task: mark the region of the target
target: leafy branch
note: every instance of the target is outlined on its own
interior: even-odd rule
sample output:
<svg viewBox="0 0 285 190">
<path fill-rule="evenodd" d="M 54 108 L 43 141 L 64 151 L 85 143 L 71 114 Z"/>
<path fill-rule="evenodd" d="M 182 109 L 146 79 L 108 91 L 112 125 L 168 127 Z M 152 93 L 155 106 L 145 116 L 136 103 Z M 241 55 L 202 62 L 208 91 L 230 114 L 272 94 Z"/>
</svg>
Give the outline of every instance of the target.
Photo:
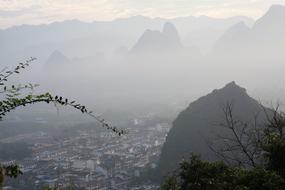
<svg viewBox="0 0 285 190">
<path fill-rule="evenodd" d="M 87 115 L 93 118 L 97 121 L 102 124 L 102 127 L 104 127 L 109 130 L 111 130 L 120 136 L 126 133 L 125 132 L 125 131 L 109 124 L 104 119 L 100 119 L 100 117 L 93 114 L 93 112 L 88 110 L 86 106 L 80 104 L 75 101 L 70 101 L 66 98 L 64 98 L 60 96 L 53 96 L 49 93 L 43 93 L 45 94 L 35 95 L 30 94 L 22 98 L 12 97 L 8 97 L 6 100 L 0 101 L 0 119 L 2 119 L 6 114 L 19 107 L 23 106 L 23 107 L 37 103 L 46 103 L 48 104 L 53 103 L 56 105 L 69 106 L 74 108 L 82 113 Z"/>
<path fill-rule="evenodd" d="M 7 82 L 9 77 L 15 74 L 19 74 L 21 70 L 22 70 L 29 66 L 31 62 L 35 61 L 37 59 L 33 57 L 31 57 L 31 58 L 25 61 L 25 63 L 20 63 L 12 70 L 7 70 L 7 68 L 4 68 L 0 73 L 0 85 L 4 85 L 5 82 Z"/>
<path fill-rule="evenodd" d="M 7 70 L 5 67 L 0 73 L 0 86 L 3 86 L 0 90 L 0 94 L 4 94 L 5 98 L 2 100 L 0 100 L 0 120 L 2 120 L 5 115 L 15 109 L 19 107 L 33 104 L 38 103 L 53 103 L 56 105 L 69 106 L 76 109 L 89 116 L 93 118 L 97 121 L 102 124 L 102 128 L 103 127 L 114 132 L 120 136 L 126 133 L 125 130 L 119 129 L 117 127 L 113 126 L 91 112 L 93 111 L 88 110 L 86 106 L 75 102 L 76 101 L 70 101 L 66 98 L 59 96 L 53 96 L 49 93 L 46 93 L 38 95 L 33 95 L 34 88 L 38 87 L 38 84 L 32 84 L 20 85 L 22 84 L 8 86 L 4 84 L 8 81 L 8 78 L 15 74 L 19 74 L 21 70 L 25 69 L 27 67 L 31 65 L 29 64 L 37 59 L 32 57 L 24 63 L 19 63 L 15 68 L 11 70 Z M 20 97 L 23 90 L 30 90 L 31 92 L 23 97 Z"/>
</svg>

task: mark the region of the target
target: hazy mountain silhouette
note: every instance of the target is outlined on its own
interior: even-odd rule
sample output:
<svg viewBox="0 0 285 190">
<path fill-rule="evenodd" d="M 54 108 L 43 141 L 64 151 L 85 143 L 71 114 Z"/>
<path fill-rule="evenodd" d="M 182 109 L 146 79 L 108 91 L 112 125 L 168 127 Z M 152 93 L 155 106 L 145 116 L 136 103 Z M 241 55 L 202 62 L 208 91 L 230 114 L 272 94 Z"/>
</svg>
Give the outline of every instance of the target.
<svg viewBox="0 0 285 190">
<path fill-rule="evenodd" d="M 57 50 L 55 50 L 49 57 L 46 63 L 46 67 L 55 67 L 63 65 L 70 64 L 71 62 L 68 58 L 59 51 Z"/>
<path fill-rule="evenodd" d="M 218 53 L 225 55 L 230 55 L 239 54 L 244 55 L 251 58 L 259 58 L 263 59 L 265 57 L 272 59 L 284 56 L 284 54 L 281 50 L 285 48 L 285 40 L 284 36 L 285 30 L 285 6 L 279 5 L 272 5 L 265 15 L 256 21 L 252 28 L 248 28 L 244 23 L 240 23 L 232 27 L 224 33 L 224 34 L 216 43 L 213 50 L 213 54 Z"/>
<path fill-rule="evenodd" d="M 227 29 L 236 24 L 240 22 L 244 22 L 247 26 L 253 26 L 254 20 L 250 18 L 241 16 L 236 16 L 228 18 L 213 18 L 206 16 L 200 16 L 198 17 L 186 17 L 176 18 L 170 21 L 174 23 L 179 32 L 184 45 L 187 46 L 196 46 L 200 48 L 202 52 L 206 53 L 210 51 L 215 43 L 224 33 Z"/>
<path fill-rule="evenodd" d="M 176 48 L 181 48 L 182 46 L 180 38 L 178 32 L 176 28 L 172 23 L 168 22 L 164 24 L 163 28 L 162 33 L 167 39 L 167 40 L 171 46 L 173 49 L 173 47 Z"/>
<path fill-rule="evenodd" d="M 158 52 L 169 51 L 175 51 L 179 50 L 183 47 L 182 46 L 179 35 L 174 25 L 168 22 L 164 24 L 162 32 L 158 31 L 150 30 L 149 29 L 145 31 L 138 41 L 131 50 L 130 52 L 135 54 L 140 53 L 153 53 L 157 54 Z"/>
<path fill-rule="evenodd" d="M 184 17 L 171 19 L 155 18 L 151 18 L 140 16 L 133 16 L 135 17 L 123 18 L 105 22 L 95 21 L 90 23 L 74 20 L 53 23 L 45 25 L 22 25 L 0 30 L 0 57 L 3 62 L 9 62 L 13 63 L 18 60 L 28 55 L 32 55 L 41 59 L 46 60 L 50 56 L 46 53 L 60 48 L 69 57 L 77 56 L 81 57 L 86 56 L 93 56 L 93 52 L 101 52 L 105 54 L 110 54 L 120 47 L 126 47 L 129 49 L 134 45 L 142 34 L 146 29 L 155 30 L 160 30 L 162 25 L 166 22 L 170 22 L 174 24 L 179 32 L 181 40 L 185 46 L 193 46 L 200 47 L 200 45 L 208 49 L 211 44 L 218 39 L 229 26 L 241 21 L 251 24 L 253 21 L 246 17 L 235 17 L 223 19 L 219 19 L 206 17 Z"/>
<path fill-rule="evenodd" d="M 271 32 L 273 32 L 269 34 L 273 34 L 276 33 L 280 35 L 283 34 L 284 36 L 285 29 L 285 25 L 284 21 L 285 17 L 285 6 L 281 5 L 272 5 L 266 14 L 258 20 L 256 22 L 253 27 L 253 31 L 256 32 L 262 32 L 266 33 Z"/>
<path fill-rule="evenodd" d="M 234 48 L 236 48 L 241 47 L 245 45 L 246 41 L 249 37 L 250 32 L 250 28 L 243 22 L 240 22 L 236 24 L 228 29 L 226 33 L 217 41 L 215 48 L 218 49 L 230 48 L 232 47 L 228 44 L 234 44 Z M 229 49 L 226 50 L 229 51 Z"/>
<path fill-rule="evenodd" d="M 221 89 L 215 90 L 211 93 L 205 96 L 200 98 L 189 105 L 190 106 L 180 113 L 173 123 L 173 126 L 168 135 L 161 154 L 158 170 L 161 176 L 163 176 L 177 168 L 178 164 L 182 158 L 189 158 L 191 153 L 199 154 L 206 159 L 214 159 L 215 157 L 213 152 L 208 148 L 207 142 L 217 138 L 218 133 L 220 135 L 226 131 L 221 127 L 217 126 L 217 123 L 223 122 L 223 116 L 222 108 L 229 102 L 233 104 L 233 112 L 234 116 L 242 121 L 252 121 L 255 113 L 264 113 L 262 108 L 259 103 L 248 95 L 245 89 L 240 87 L 233 82 L 231 82 Z M 261 114 L 259 119 L 264 120 L 264 114 Z"/>
</svg>

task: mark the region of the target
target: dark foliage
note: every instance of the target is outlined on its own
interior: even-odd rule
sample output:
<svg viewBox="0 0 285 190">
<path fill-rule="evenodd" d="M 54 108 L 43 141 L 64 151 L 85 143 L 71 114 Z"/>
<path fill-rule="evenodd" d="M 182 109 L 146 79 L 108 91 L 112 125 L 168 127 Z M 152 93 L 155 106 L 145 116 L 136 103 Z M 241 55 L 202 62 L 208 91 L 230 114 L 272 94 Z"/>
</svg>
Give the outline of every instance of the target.
<svg viewBox="0 0 285 190">
<path fill-rule="evenodd" d="M 278 112 L 278 108 L 277 108 L 274 113 L 272 119 L 270 119 L 266 128 L 264 131 L 264 137 L 261 143 L 261 146 L 264 152 L 264 156 L 266 160 L 266 164 L 265 168 L 270 170 L 275 171 L 279 174 L 285 179 L 285 136 L 284 132 L 285 128 L 285 114 L 282 112 Z"/>
<path fill-rule="evenodd" d="M 223 162 L 215 162 L 211 163 L 206 161 L 202 161 L 198 156 L 192 156 L 189 162 L 187 161 L 182 161 L 179 169 L 176 174 L 167 178 L 161 187 L 162 190 L 257 190 L 281 190 L 285 188 L 285 180 L 273 171 L 269 171 L 261 168 L 255 168 L 251 170 L 247 170 L 242 168 L 228 166 Z"/>
</svg>

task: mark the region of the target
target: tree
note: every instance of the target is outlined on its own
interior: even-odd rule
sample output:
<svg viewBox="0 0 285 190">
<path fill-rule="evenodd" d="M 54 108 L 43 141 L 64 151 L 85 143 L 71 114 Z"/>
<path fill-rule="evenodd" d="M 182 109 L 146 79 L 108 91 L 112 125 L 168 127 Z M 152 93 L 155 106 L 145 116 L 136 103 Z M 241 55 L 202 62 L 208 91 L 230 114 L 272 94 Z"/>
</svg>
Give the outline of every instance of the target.
<svg viewBox="0 0 285 190">
<path fill-rule="evenodd" d="M 65 106 L 69 106 L 93 118 L 100 123 L 101 123 L 103 127 L 119 135 L 119 136 L 125 133 L 125 131 L 111 125 L 104 120 L 97 116 L 91 111 L 88 110 L 86 106 L 80 104 L 75 101 L 71 101 L 67 98 L 63 98 L 62 96 L 54 96 L 48 92 L 41 94 L 34 94 L 33 89 L 39 86 L 38 84 L 17 84 L 7 85 L 8 79 L 13 76 L 20 73 L 20 72 L 28 67 L 28 66 L 37 59 L 32 57 L 23 63 L 19 63 L 14 69 L 10 70 L 4 68 L 0 73 L 0 94 L 2 99 L 0 99 L 0 121 L 10 112 L 20 107 L 24 107 L 35 104 L 40 103 L 45 103 L 49 104 L 52 103 L 56 106 L 58 105 Z M 15 178 L 18 176 L 23 174 L 21 171 L 19 166 L 15 164 L 6 166 L 0 164 L 0 190 L 4 181 L 4 177 L 11 177 Z"/>
<path fill-rule="evenodd" d="M 266 114 L 254 113 L 251 121 L 242 121 L 237 118 L 234 113 L 234 105 L 228 101 L 222 109 L 223 117 L 221 122 L 217 124 L 218 126 L 225 130 L 222 135 L 218 135 L 218 139 L 209 144 L 209 148 L 221 159 L 227 164 L 242 167 L 253 167 L 262 166 L 263 163 L 261 142 L 264 135 L 263 133 L 266 120 L 270 118 L 271 113 L 267 113 L 268 111 L 260 104 Z M 267 114 L 268 118 L 265 117 Z"/>
<path fill-rule="evenodd" d="M 252 123 L 241 121 L 235 118 L 233 111 L 233 105 L 228 103 L 223 110 L 224 116 L 224 122 L 219 125 L 229 130 L 231 135 L 221 137 L 219 139 L 223 141 L 221 149 L 217 149 L 214 147 L 210 148 L 226 163 L 241 166 L 245 168 L 251 167 L 255 168 L 258 167 L 262 167 L 266 169 L 275 171 L 284 178 L 285 176 L 285 136 L 284 132 L 285 128 L 285 113 L 279 110 L 279 104 L 276 108 L 268 109 L 261 105 L 264 111 L 264 117 L 262 125 L 258 123 L 258 115 L 255 115 Z"/>
<path fill-rule="evenodd" d="M 285 124 L 285 114 L 279 111 L 278 107 L 275 109 L 271 109 L 269 114 L 268 110 L 264 109 L 266 118 L 262 127 L 257 122 L 257 116 L 254 117 L 254 122 L 251 124 L 247 122 L 240 121 L 234 117 L 232 104 L 227 104 L 223 111 L 225 117 L 223 121 L 220 125 L 230 131 L 229 136 L 219 136 L 223 143 L 223 145 L 219 150 L 212 146 L 210 147 L 222 160 L 218 162 L 213 162 L 203 161 L 197 156 L 192 156 L 189 161 L 182 161 L 180 167 L 174 175 L 167 177 L 161 188 L 164 190 L 212 190 L 228 190 L 232 189 L 239 190 L 253 190 L 257 189 L 266 190 L 278 190 L 285 189 L 285 138 L 284 134 Z"/>
<path fill-rule="evenodd" d="M 263 151 L 264 158 L 266 159 L 266 163 L 265 165 L 266 169 L 270 170 L 275 171 L 285 179 L 285 132 L 284 134 L 285 126 L 285 113 L 283 112 L 278 111 L 278 107 L 277 107 L 274 112 L 272 117 L 269 121 L 265 130 L 264 129 L 264 134 L 263 138 L 261 142 L 261 146 Z"/>
</svg>

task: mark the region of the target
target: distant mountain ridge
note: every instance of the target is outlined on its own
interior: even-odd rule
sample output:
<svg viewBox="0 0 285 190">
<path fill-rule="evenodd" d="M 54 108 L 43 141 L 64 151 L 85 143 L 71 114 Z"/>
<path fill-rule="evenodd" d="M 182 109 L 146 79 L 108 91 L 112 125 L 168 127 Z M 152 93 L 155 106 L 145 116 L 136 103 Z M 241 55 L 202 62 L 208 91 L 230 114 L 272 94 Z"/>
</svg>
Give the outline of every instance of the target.
<svg viewBox="0 0 285 190">
<path fill-rule="evenodd" d="M 96 21 L 88 23 L 77 20 L 73 20 L 40 25 L 25 25 L 17 26 L 6 29 L 0 29 L 0 58 L 5 62 L 9 62 L 13 63 L 17 60 L 21 60 L 24 56 L 31 55 L 46 60 L 49 55 L 45 52 L 50 52 L 60 48 L 69 57 L 76 56 L 80 57 L 87 56 L 93 56 L 93 52 L 101 52 L 105 54 L 109 54 L 120 47 L 124 47 L 131 48 L 146 29 L 155 30 L 159 30 L 164 23 L 169 22 L 173 23 L 179 32 L 181 40 L 186 46 L 191 45 L 199 47 L 198 45 L 214 41 L 220 36 L 220 34 L 230 26 L 238 22 L 243 21 L 247 23 L 253 23 L 252 19 L 245 17 L 235 17 L 224 19 L 220 19 L 205 17 L 184 17 L 171 19 L 155 18 L 151 18 L 140 16 L 133 16 L 135 17 L 123 18 L 105 22 Z M 211 35 L 205 38 L 210 31 L 211 29 Z"/>
<path fill-rule="evenodd" d="M 178 33 L 174 25 L 168 22 L 166 22 L 163 27 L 162 31 L 156 31 L 147 29 L 139 39 L 138 41 L 131 50 L 130 52 L 134 54 L 139 53 L 155 53 L 167 51 L 176 51 L 181 49 L 182 47 L 181 41 Z"/>
<path fill-rule="evenodd" d="M 181 112 L 173 123 L 173 126 L 169 132 L 162 150 L 159 163 L 158 172 L 161 177 L 166 175 L 169 172 L 171 172 L 177 168 L 179 162 L 184 158 L 188 159 L 191 153 L 200 154 L 205 159 L 216 159 L 215 154 L 208 148 L 207 142 L 210 141 L 225 133 L 225 129 L 216 125 L 222 121 L 223 121 L 223 107 L 228 103 L 233 103 L 233 113 L 235 118 L 245 122 L 254 120 L 253 119 L 254 114 L 258 113 L 264 113 L 261 105 L 247 94 L 245 89 L 239 86 L 235 82 L 231 82 L 221 89 L 215 90 L 211 93 L 191 103 L 188 108 Z M 265 120 L 265 114 L 260 114 L 260 118 L 257 119 L 261 122 Z"/>
<path fill-rule="evenodd" d="M 55 50 L 49 57 L 46 63 L 46 67 L 56 67 L 64 65 L 69 64 L 71 63 L 71 59 L 70 61 L 64 54 L 57 50 Z"/>
<path fill-rule="evenodd" d="M 285 6 L 275 4 L 277 5 L 272 5 L 263 17 L 262 17 L 258 20 L 256 22 L 253 27 L 253 30 L 257 30 L 274 29 L 278 28 L 283 30 L 285 28 L 284 26 L 285 10 Z"/>
<path fill-rule="evenodd" d="M 279 5 L 272 5 L 265 15 L 256 21 L 252 28 L 250 28 L 243 23 L 236 24 L 225 32 L 216 43 L 213 50 L 213 54 L 218 53 L 224 54 L 226 57 L 226 54 L 232 55 L 238 53 L 239 55 L 243 55 L 255 58 L 262 57 L 266 56 L 271 59 L 277 57 L 284 55 L 283 50 L 285 47 L 285 39 L 284 35 L 285 31 L 285 6 Z M 273 52 L 273 54 L 267 55 L 268 52 Z"/>
</svg>

